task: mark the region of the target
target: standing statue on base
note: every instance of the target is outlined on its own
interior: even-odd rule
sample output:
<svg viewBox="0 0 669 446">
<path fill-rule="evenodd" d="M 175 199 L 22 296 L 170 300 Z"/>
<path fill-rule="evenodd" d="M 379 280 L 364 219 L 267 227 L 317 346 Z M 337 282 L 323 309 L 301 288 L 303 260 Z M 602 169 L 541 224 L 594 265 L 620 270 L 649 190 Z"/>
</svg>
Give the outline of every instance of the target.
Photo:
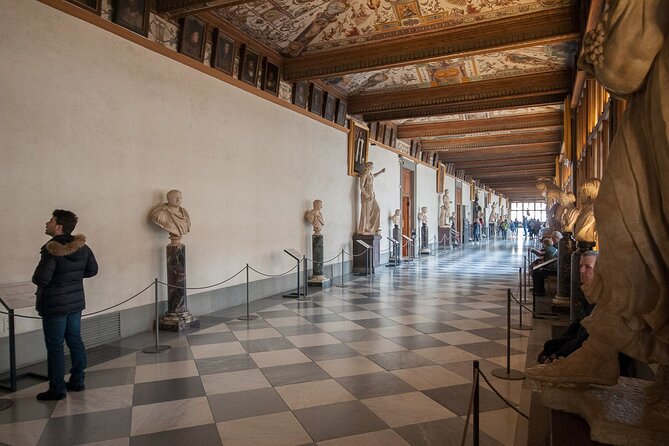
<svg viewBox="0 0 669 446">
<path fill-rule="evenodd" d="M 669 239 L 669 157 L 669 96 L 666 91 L 669 75 L 669 11 L 665 0 L 619 0 L 608 4 L 596 28 L 586 34 L 584 45 L 585 69 L 594 72 L 598 80 L 613 94 L 627 99 L 627 107 L 622 116 L 613 141 L 597 199 L 594 206 L 600 250 L 592 282 L 583 288 L 588 301 L 595 305 L 592 314 L 581 322 L 590 335 L 581 348 L 563 360 L 527 369 L 527 375 L 534 380 L 556 383 L 587 383 L 615 385 L 619 379 L 618 356 L 619 351 L 642 362 L 659 363 L 655 384 L 646 389 L 651 404 L 669 400 Z M 576 238 L 580 235 L 582 212 L 576 224 Z"/>
<path fill-rule="evenodd" d="M 360 175 L 359 182 L 361 198 L 361 211 L 358 229 L 358 234 L 365 235 L 374 235 L 380 233 L 380 209 L 375 197 L 373 185 L 374 178 L 385 172 L 385 167 L 376 173 L 372 172 L 373 166 L 373 162 L 367 162 L 364 167 L 363 171 Z"/>
<path fill-rule="evenodd" d="M 442 205 L 440 209 L 439 220 L 439 227 L 449 227 L 450 207 L 450 203 L 449 190 L 445 188 L 444 193 L 442 200 Z"/>
</svg>

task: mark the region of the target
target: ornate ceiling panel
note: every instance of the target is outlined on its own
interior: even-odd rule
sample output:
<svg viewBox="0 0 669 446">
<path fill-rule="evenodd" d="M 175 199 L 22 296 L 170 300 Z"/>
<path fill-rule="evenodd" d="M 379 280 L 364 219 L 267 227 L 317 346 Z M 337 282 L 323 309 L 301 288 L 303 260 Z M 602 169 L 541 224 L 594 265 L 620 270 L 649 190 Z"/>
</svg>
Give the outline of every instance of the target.
<svg viewBox="0 0 669 446">
<path fill-rule="evenodd" d="M 514 108 L 499 110 L 495 110 L 484 112 L 461 114 L 438 115 L 409 119 L 402 119 L 393 121 L 399 125 L 422 124 L 444 122 L 488 119 L 496 117 L 512 116 L 558 112 L 563 112 L 564 106 L 560 104 L 537 107 L 528 107 Z"/>
</svg>

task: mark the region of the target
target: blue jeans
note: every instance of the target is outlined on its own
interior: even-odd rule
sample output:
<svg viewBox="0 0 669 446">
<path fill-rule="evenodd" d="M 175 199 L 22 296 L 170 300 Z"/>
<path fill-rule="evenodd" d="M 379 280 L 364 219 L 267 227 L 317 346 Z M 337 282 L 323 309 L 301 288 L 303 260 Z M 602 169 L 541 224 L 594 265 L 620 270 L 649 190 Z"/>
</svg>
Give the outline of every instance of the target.
<svg viewBox="0 0 669 446">
<path fill-rule="evenodd" d="M 67 343 L 71 356 L 72 364 L 70 381 L 74 386 L 84 385 L 84 370 L 87 365 L 86 350 L 80 335 L 81 321 L 81 310 L 66 315 L 50 316 L 43 317 L 42 322 L 47 355 L 49 386 L 50 390 L 60 393 L 66 393 L 66 387 L 64 379 L 65 363 L 63 340 Z"/>
</svg>

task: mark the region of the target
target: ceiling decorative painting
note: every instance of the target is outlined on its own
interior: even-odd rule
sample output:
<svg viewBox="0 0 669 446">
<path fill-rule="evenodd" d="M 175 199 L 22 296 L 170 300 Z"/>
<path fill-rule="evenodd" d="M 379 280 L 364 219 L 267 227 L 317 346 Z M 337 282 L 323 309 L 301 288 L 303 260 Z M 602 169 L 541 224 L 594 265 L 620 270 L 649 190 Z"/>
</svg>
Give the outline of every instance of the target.
<svg viewBox="0 0 669 446">
<path fill-rule="evenodd" d="M 455 114 L 436 116 L 430 116 L 418 118 L 395 120 L 394 122 L 399 125 L 424 124 L 443 122 L 456 121 L 476 120 L 487 119 L 498 117 L 524 115 L 557 112 L 562 112 L 564 108 L 563 105 L 548 105 L 539 107 L 529 107 L 515 108 L 485 112 L 462 114 Z"/>
<path fill-rule="evenodd" d="M 539 127 L 537 128 L 513 129 L 498 131 L 492 131 L 473 133 L 463 133 L 455 135 L 447 135 L 427 137 L 422 137 L 421 140 L 426 141 L 455 141 L 481 136 L 497 136 L 501 137 L 511 135 L 530 135 L 534 133 L 546 133 L 546 131 L 551 129 Z"/>
<path fill-rule="evenodd" d="M 293 56 L 327 50 L 423 32 L 434 31 L 504 18 L 516 15 L 562 7 L 571 4 L 570 0 L 350 0 L 272 0 L 246 3 L 234 6 L 215 9 L 214 14 L 273 49 L 287 55 Z"/>
</svg>

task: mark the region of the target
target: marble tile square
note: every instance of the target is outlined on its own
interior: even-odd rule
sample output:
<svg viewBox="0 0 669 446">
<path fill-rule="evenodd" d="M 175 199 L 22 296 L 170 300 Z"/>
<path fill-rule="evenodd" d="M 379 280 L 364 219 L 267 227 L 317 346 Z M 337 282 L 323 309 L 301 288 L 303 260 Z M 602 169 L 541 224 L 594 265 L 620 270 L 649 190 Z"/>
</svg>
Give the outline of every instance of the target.
<svg viewBox="0 0 669 446">
<path fill-rule="evenodd" d="M 295 347 L 292 343 L 285 338 L 281 337 L 276 338 L 258 339 L 246 341 L 241 341 L 241 344 L 247 352 L 251 354 L 254 353 L 290 349 Z"/>
<path fill-rule="evenodd" d="M 451 331 L 453 332 L 439 333 L 434 333 L 429 335 L 441 341 L 450 345 L 460 345 L 474 343 L 486 342 L 487 340 L 479 336 L 473 334 L 467 331 Z"/>
<path fill-rule="evenodd" d="M 397 337 L 393 337 L 389 339 L 393 342 L 402 346 L 409 350 L 421 349 L 422 348 L 445 346 L 447 344 L 434 338 L 434 337 L 428 335 L 420 335 Z"/>
<path fill-rule="evenodd" d="M 255 363 L 261 368 L 300 363 L 307 362 L 311 362 L 311 360 L 299 350 L 294 348 L 295 349 L 290 349 L 253 353 L 250 354 Z"/>
<path fill-rule="evenodd" d="M 150 364 L 137 366 L 135 372 L 135 383 L 140 383 L 170 379 L 189 377 L 198 375 L 197 368 L 193 360 L 183 361 L 170 362 L 168 367 L 164 364 Z"/>
<path fill-rule="evenodd" d="M 69 392 L 67 398 L 58 402 L 50 417 L 60 417 L 109 410 L 127 408 L 133 406 L 133 384 L 128 385 L 91 389 L 81 392 Z"/>
<path fill-rule="evenodd" d="M 331 312 L 327 314 L 313 315 L 303 316 L 305 320 L 306 320 L 313 324 L 318 324 L 322 323 L 335 322 L 343 321 L 347 320 L 347 319 L 331 311 Z"/>
<path fill-rule="evenodd" d="M 342 342 L 354 342 L 384 339 L 381 335 L 368 330 L 354 330 L 350 331 L 343 331 L 333 332 L 332 336 L 336 338 Z"/>
<path fill-rule="evenodd" d="M 367 357 L 388 371 L 405 368 L 412 368 L 433 365 L 435 364 L 433 362 L 411 351 L 400 351 L 396 352 L 392 352 L 370 355 Z"/>
<path fill-rule="evenodd" d="M 444 347 L 437 347 L 414 350 L 414 352 L 424 357 L 437 364 L 444 364 L 452 362 L 469 361 L 479 359 L 479 357 L 455 346 L 448 346 Z"/>
<path fill-rule="evenodd" d="M 465 416 L 468 410 L 471 393 L 472 383 L 457 385 L 433 389 L 425 390 L 422 392 L 454 413 L 460 416 Z M 501 400 L 491 391 L 481 387 L 479 391 L 480 405 L 480 413 L 492 410 L 502 409 L 506 407 L 505 403 Z"/>
<path fill-rule="evenodd" d="M 37 420 L 17 422 L 6 424 L 0 424 L 0 441 L 8 445 L 36 445 L 40 438 L 49 419 L 35 419 Z"/>
<path fill-rule="evenodd" d="M 86 370 L 85 383 L 87 389 L 118 386 L 135 383 L 136 371 L 136 366 L 131 367 L 95 370 L 94 371 Z"/>
<path fill-rule="evenodd" d="M 472 309 L 473 310 L 453 311 L 453 313 L 458 315 L 462 317 L 474 319 L 483 318 L 493 317 L 497 317 L 499 315 L 484 310 L 480 310 Z"/>
<path fill-rule="evenodd" d="M 140 352 L 137 352 L 136 357 L 136 364 L 139 365 L 162 363 L 177 361 L 192 360 L 193 356 L 189 347 L 181 347 L 179 348 L 174 348 L 158 353 L 152 354 Z"/>
<path fill-rule="evenodd" d="M 461 376 L 448 370 L 443 367 L 435 365 L 395 370 L 392 373 L 418 390 L 424 390 L 468 383 L 469 381 Z"/>
<path fill-rule="evenodd" d="M 317 444 L 320 446 L 362 446 L 410 446 L 401 436 L 391 429 L 350 436 L 324 441 Z"/>
<path fill-rule="evenodd" d="M 378 310 L 382 309 L 395 308 L 392 304 L 383 302 L 379 303 L 375 303 L 365 304 L 359 305 L 363 308 L 367 310 Z"/>
<path fill-rule="evenodd" d="M 482 301 L 484 302 L 473 302 L 462 304 L 473 309 L 487 310 L 490 309 L 497 309 L 504 308 L 503 306 L 495 303 Z"/>
<path fill-rule="evenodd" d="M 446 446 L 459 446 L 461 442 L 462 433 L 464 429 L 464 420 L 458 417 L 398 427 L 394 430 L 413 446 L 431 446 L 435 445 Z M 502 446 L 502 444 L 493 439 L 482 431 L 479 439 L 482 446 Z M 470 433 L 465 444 L 468 446 L 472 445 L 471 428 L 470 426 Z"/>
<path fill-rule="evenodd" d="M 336 344 L 340 344 L 341 342 L 328 333 L 317 333 L 314 334 L 291 336 L 286 337 L 290 342 L 299 348 L 308 347 L 327 345 Z"/>
<path fill-rule="evenodd" d="M 208 344 L 227 343 L 232 342 L 237 340 L 233 334 L 229 332 L 217 332 L 219 333 L 201 334 L 196 334 L 187 336 L 189 344 L 192 346 L 196 346 Z"/>
<path fill-rule="evenodd" d="M 401 351 L 406 350 L 405 348 L 386 339 L 377 339 L 375 340 L 363 341 L 348 343 L 347 345 L 355 350 L 362 355 L 368 355 L 382 353 Z"/>
<path fill-rule="evenodd" d="M 203 329 L 197 332 L 197 334 L 210 334 L 226 332 L 230 332 L 230 330 L 228 326 L 224 323 L 221 323 L 214 325 L 205 329 Z"/>
<path fill-rule="evenodd" d="M 364 319 L 368 319 L 381 318 L 380 315 L 371 311 L 366 311 L 362 311 L 346 312 L 339 313 L 339 315 L 349 320 L 355 320 L 353 321 Z"/>
<path fill-rule="evenodd" d="M 392 326 L 399 326 L 400 324 L 387 318 L 382 317 L 377 315 L 377 318 L 369 319 L 356 320 L 356 323 L 368 329 L 375 328 L 387 327 Z"/>
<path fill-rule="evenodd" d="M 290 411 L 272 414 L 245 418 L 217 423 L 219 434 L 223 444 L 227 446 L 291 446 L 311 444 L 313 440 Z"/>
<path fill-rule="evenodd" d="M 248 354 L 244 354 L 242 355 L 238 355 L 219 357 L 200 359 L 195 361 L 199 374 L 202 375 L 252 369 L 257 368 L 257 366 Z"/>
<path fill-rule="evenodd" d="M 134 385 L 134 390 L 131 394 L 132 405 L 137 406 L 181 399 L 185 399 L 198 397 L 206 395 L 199 376 L 182 378 L 171 380 L 157 381 L 139 384 Z"/>
<path fill-rule="evenodd" d="M 226 322 L 226 324 L 230 330 L 234 332 L 237 331 L 252 330 L 262 328 L 270 328 L 270 325 L 263 319 L 257 319 L 253 320 L 244 321 L 240 320 L 237 320 Z"/>
<path fill-rule="evenodd" d="M 207 424 L 214 422 L 207 398 L 203 396 L 195 398 L 172 401 L 132 407 L 132 417 L 131 434 L 132 436 L 166 431 Z"/>
<path fill-rule="evenodd" d="M 330 359 L 336 359 L 354 356 L 359 356 L 357 352 L 346 345 L 341 343 L 337 344 L 301 348 L 300 350 L 313 361 L 318 361 Z"/>
<path fill-rule="evenodd" d="M 284 336 L 294 336 L 307 334 L 320 333 L 324 331 L 322 329 L 312 324 L 307 325 L 300 325 L 292 327 L 277 327 L 277 331 L 281 333 Z"/>
<path fill-rule="evenodd" d="M 132 408 L 119 409 L 60 417 L 49 419 L 47 424 L 38 443 L 39 446 L 68 446 L 75 444 L 95 442 L 130 436 L 132 413 Z"/>
<path fill-rule="evenodd" d="M 459 320 L 451 320 L 446 322 L 446 324 L 456 328 L 460 330 L 468 330 L 488 328 L 492 328 L 493 326 L 489 324 L 479 321 L 471 319 L 461 319 Z"/>
<path fill-rule="evenodd" d="M 56 401 L 48 401 L 44 402 L 35 400 L 35 395 L 40 392 L 48 390 L 48 382 L 41 386 L 35 386 L 36 388 L 28 394 L 24 393 L 21 398 L 12 398 L 10 393 L 8 399 L 12 400 L 13 404 L 12 406 L 0 412 L 0 425 L 15 423 L 48 418 L 50 417 L 57 403 Z"/>
<path fill-rule="evenodd" d="M 265 376 L 272 385 L 275 386 L 322 380 L 331 378 L 328 374 L 316 364 L 312 362 L 307 363 L 303 363 L 264 368 L 262 371 Z"/>
<path fill-rule="evenodd" d="M 190 348 L 195 359 L 200 359 L 245 354 L 246 351 L 240 342 L 234 341 L 236 342 L 229 342 L 217 344 L 211 344 L 195 345 Z"/>
<path fill-rule="evenodd" d="M 373 362 L 365 357 L 361 356 L 354 357 L 319 361 L 316 363 L 331 376 L 337 378 L 346 376 L 359 375 L 369 373 L 375 373 L 384 371 L 383 369 Z"/>
<path fill-rule="evenodd" d="M 469 330 L 470 333 L 483 338 L 490 340 L 497 341 L 497 340 L 506 342 L 507 334 L 506 329 L 496 327 L 494 328 Z M 511 338 L 518 338 L 522 337 L 522 336 L 512 332 L 511 334 Z"/>
<path fill-rule="evenodd" d="M 264 319 L 267 320 L 275 318 L 291 317 L 295 317 L 295 313 L 291 310 L 287 308 L 281 310 L 277 309 L 278 310 L 262 310 L 257 312 L 258 315 Z"/>
<path fill-rule="evenodd" d="M 219 434 L 215 424 L 203 425 L 161 432 L 130 437 L 129 442 L 124 444 L 131 446 L 181 445 L 221 446 L 221 442 Z M 97 444 L 89 446 L 122 446 L 114 444 Z"/>
<path fill-rule="evenodd" d="M 329 333 L 333 332 L 344 331 L 357 330 L 361 330 L 365 328 L 359 325 L 354 322 L 350 321 L 340 321 L 338 322 L 330 322 L 315 324 L 317 326 L 321 329 Z"/>
<path fill-rule="evenodd" d="M 346 402 L 295 410 L 294 414 L 313 440 L 317 442 L 369 432 L 388 429 L 387 425 L 369 409 L 359 401 Z M 334 424 L 332 420 L 338 420 Z"/>
<path fill-rule="evenodd" d="M 260 339 L 281 337 L 283 335 L 273 328 L 259 328 L 257 329 L 245 330 L 237 331 L 233 331 L 234 336 L 240 341 L 244 341 Z"/>
<path fill-rule="evenodd" d="M 242 418 L 251 417 L 289 411 L 288 407 L 275 389 L 271 388 L 262 389 L 214 395 L 209 396 L 208 398 L 212 413 L 216 422 L 232 420 Z"/>
<path fill-rule="evenodd" d="M 456 331 L 457 329 L 441 322 L 426 322 L 422 323 L 411 324 L 407 326 L 426 334 L 440 333 L 452 331 Z"/>
<path fill-rule="evenodd" d="M 386 338 L 400 337 L 404 336 L 421 335 L 422 333 L 409 327 L 401 325 L 369 329 L 374 332 Z"/>
<path fill-rule="evenodd" d="M 427 323 L 434 322 L 433 320 L 428 318 L 424 316 L 416 315 L 409 315 L 391 316 L 387 318 L 402 324 L 408 325 L 409 324 Z"/>
<path fill-rule="evenodd" d="M 303 308 L 295 309 L 294 311 L 300 316 L 322 315 L 326 314 L 330 314 L 334 313 L 332 311 L 322 307 L 312 307 L 310 308 Z"/>
<path fill-rule="evenodd" d="M 206 395 L 211 395 L 249 390 L 253 390 L 270 387 L 271 385 L 259 369 L 253 369 L 251 370 L 229 372 L 202 376 L 201 379 Z"/>
<path fill-rule="evenodd" d="M 317 381 L 275 387 L 275 389 L 292 411 L 293 410 L 342 402 L 355 400 L 355 397 L 333 379 Z"/>
<path fill-rule="evenodd" d="M 137 363 L 137 353 L 133 352 L 133 353 L 122 356 L 93 366 L 89 366 L 86 370 L 86 373 L 89 374 L 94 371 L 105 370 L 109 369 L 134 367 Z M 147 354 L 141 353 L 145 356 Z"/>
<path fill-rule="evenodd" d="M 458 346 L 462 349 L 483 358 L 491 358 L 506 355 L 507 351 L 506 345 L 491 341 L 484 341 L 486 342 L 473 343 Z M 522 354 L 522 352 L 512 348 L 510 351 L 511 355 Z"/>
<path fill-rule="evenodd" d="M 269 319 L 266 321 L 273 327 L 281 327 L 298 325 L 309 324 L 309 321 L 302 317 L 295 315 L 294 316 Z"/>
<path fill-rule="evenodd" d="M 411 392 L 415 389 L 389 372 L 374 373 L 336 378 L 339 383 L 358 399 L 370 398 L 394 394 Z"/>
<path fill-rule="evenodd" d="M 455 414 L 420 392 L 413 392 L 367 399 L 361 401 L 386 423 L 391 427 L 396 427 L 448 418 L 457 416 Z"/>
</svg>

